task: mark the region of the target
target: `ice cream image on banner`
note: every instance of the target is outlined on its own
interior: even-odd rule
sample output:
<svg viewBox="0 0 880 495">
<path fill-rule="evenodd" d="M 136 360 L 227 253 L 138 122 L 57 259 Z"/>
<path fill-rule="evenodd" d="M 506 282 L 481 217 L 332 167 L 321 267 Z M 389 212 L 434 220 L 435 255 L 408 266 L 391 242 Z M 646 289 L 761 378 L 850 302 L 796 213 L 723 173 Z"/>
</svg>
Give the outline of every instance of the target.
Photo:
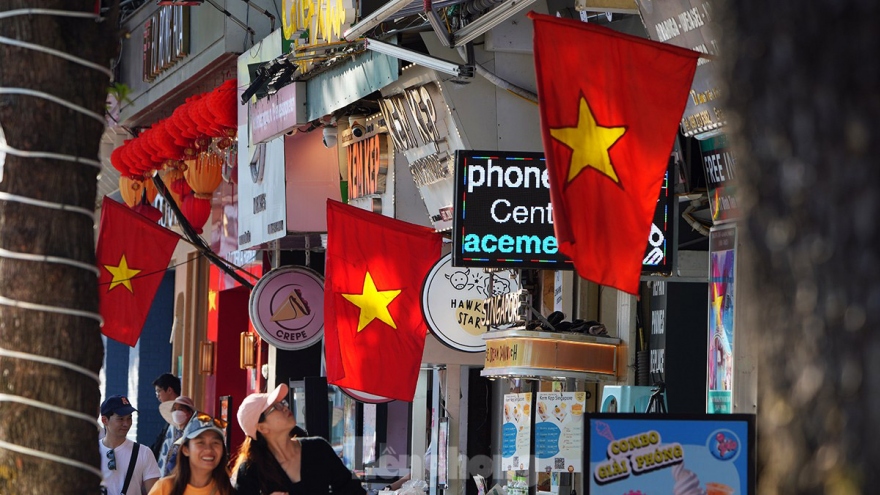
<svg viewBox="0 0 880 495">
<path fill-rule="evenodd" d="M 673 495 L 706 495 L 706 491 L 700 486 L 700 482 L 696 474 L 684 467 L 684 462 L 672 466 L 672 473 L 674 481 Z"/>
</svg>

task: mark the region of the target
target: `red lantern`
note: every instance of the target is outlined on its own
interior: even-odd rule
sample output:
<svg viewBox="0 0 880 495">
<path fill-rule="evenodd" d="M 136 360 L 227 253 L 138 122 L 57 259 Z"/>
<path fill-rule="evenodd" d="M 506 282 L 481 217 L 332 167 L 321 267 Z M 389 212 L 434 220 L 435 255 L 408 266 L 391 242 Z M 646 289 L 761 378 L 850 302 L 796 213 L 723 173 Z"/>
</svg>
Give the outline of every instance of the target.
<svg viewBox="0 0 880 495">
<path fill-rule="evenodd" d="M 237 99 L 238 95 L 236 79 L 229 79 L 212 91 L 209 97 L 208 110 L 214 114 L 214 121 L 220 126 L 232 132 L 232 134 L 225 134 L 230 137 L 234 136 L 237 128 L 237 109 L 238 111 Z"/>
<path fill-rule="evenodd" d="M 182 201 L 180 206 L 181 212 L 193 227 L 195 231 L 199 234 L 203 232 L 202 228 L 206 223 L 211 213 L 211 201 L 207 199 L 202 199 L 198 198 L 193 194 L 187 194 L 182 197 Z"/>
</svg>

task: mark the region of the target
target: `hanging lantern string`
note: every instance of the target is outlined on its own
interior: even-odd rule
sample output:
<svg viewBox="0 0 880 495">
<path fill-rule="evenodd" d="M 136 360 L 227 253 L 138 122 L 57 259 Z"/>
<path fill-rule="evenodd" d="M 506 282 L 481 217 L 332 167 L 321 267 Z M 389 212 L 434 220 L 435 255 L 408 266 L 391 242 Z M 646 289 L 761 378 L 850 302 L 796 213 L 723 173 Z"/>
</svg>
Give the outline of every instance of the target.
<svg viewBox="0 0 880 495">
<path fill-rule="evenodd" d="M 42 52 L 100 72 L 112 78 L 112 71 L 107 67 L 55 49 L 6 37 L 0 37 L 1 44 Z M 0 440 L 0 448 L 74 467 L 90 472 L 99 478 L 103 478 L 102 471 L 91 465 L 66 457 Z M 51 159 L 89 165 L 100 170 L 103 166 L 99 160 L 51 152 L 21 150 L 8 146 L 4 137 L 0 142 L 0 154 L 5 153 L 24 158 Z M 93 319 L 103 325 L 103 318 L 97 313 L 56 306 L 38 304 L 0 296 L 0 305 L 10 306 L 27 310 L 48 312 Z M 0 356 L 33 361 L 67 368 L 99 382 L 98 375 L 73 363 L 48 357 L 0 348 Z M 47 15 L 61 17 L 93 19 L 97 22 L 103 22 L 104 18 L 97 14 L 89 12 L 31 8 L 0 12 L 0 19 L 28 15 Z M 43 201 L 2 192 L 0 200 L 85 214 L 94 222 L 94 213 L 77 206 Z M 91 118 L 99 115 L 81 106 L 46 93 L 20 88 L 0 88 L 0 94 L 15 94 L 42 98 L 78 112 Z M 22 397 L 2 394 L 0 402 L 16 402 L 31 407 L 35 407 L 74 417 L 94 423 L 95 419 L 80 412 Z M 55 257 L 18 253 L 2 250 L 0 257 L 19 259 L 37 259 L 54 263 L 61 263 L 90 270 L 94 268 L 76 260 Z M 100 122 L 105 123 L 104 118 L 98 118 Z"/>
</svg>

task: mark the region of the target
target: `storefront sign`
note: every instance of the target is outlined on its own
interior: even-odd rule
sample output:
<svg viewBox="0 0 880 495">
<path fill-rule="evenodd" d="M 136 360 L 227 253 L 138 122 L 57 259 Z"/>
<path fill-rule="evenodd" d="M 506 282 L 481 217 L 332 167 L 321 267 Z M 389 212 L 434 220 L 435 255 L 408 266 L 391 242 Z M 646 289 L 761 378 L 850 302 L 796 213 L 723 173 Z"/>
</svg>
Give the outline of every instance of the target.
<svg viewBox="0 0 880 495">
<path fill-rule="evenodd" d="M 520 278 L 512 271 L 497 272 L 491 276 L 485 270 L 477 268 L 453 268 L 451 254 L 447 254 L 436 263 L 427 276 L 422 291 L 422 310 L 430 330 L 444 344 L 456 350 L 467 352 L 482 352 L 487 348 L 482 336 L 486 331 L 485 316 L 485 299 L 490 296 L 497 296 L 520 290 Z"/>
<path fill-rule="evenodd" d="M 651 294 L 649 300 L 649 305 L 651 312 L 651 331 L 649 340 L 650 358 L 650 374 L 658 373 L 661 378 L 665 376 L 666 323 L 667 305 L 667 299 L 666 294 L 667 286 L 667 282 L 663 281 L 650 281 Z"/>
<path fill-rule="evenodd" d="M 285 172 L 286 168 L 283 136 L 273 139 L 268 142 L 256 144 L 252 136 L 253 124 L 250 120 L 249 106 L 240 105 L 238 109 L 238 161 L 237 174 L 238 196 L 238 249 L 248 249 L 285 236 L 287 231 L 285 184 Z M 280 55 L 281 49 L 281 32 L 276 30 L 273 34 L 263 40 L 251 50 L 239 56 L 237 63 L 237 74 L 240 87 L 247 87 L 251 80 L 249 64 L 264 63 Z"/>
<path fill-rule="evenodd" d="M 454 238 L 454 266 L 559 269 L 572 269 L 572 264 L 558 249 L 553 224 L 553 207 L 550 201 L 548 176 L 543 153 L 475 151 L 456 151 Z"/>
<path fill-rule="evenodd" d="M 519 394 L 504 394 L 502 434 L 502 470 L 506 471 L 530 469 L 530 458 L 531 412 L 532 393 L 521 393 Z"/>
<path fill-rule="evenodd" d="M 641 17 L 651 39 L 679 46 L 715 56 L 719 53 L 716 35 L 718 31 L 714 17 L 713 0 L 674 0 L 662 2 L 654 0 L 637 0 Z M 682 134 L 702 139 L 720 133 L 720 129 L 726 122 L 724 111 L 719 105 L 721 93 L 719 76 L 716 62 L 707 58 L 701 58 L 698 63 L 687 104 L 681 123 Z"/>
<path fill-rule="evenodd" d="M 288 266 L 272 270 L 262 277 L 251 292 L 249 306 L 249 314 L 254 327 L 263 339 L 280 349 L 287 350 L 295 350 L 307 347 L 319 341 L 323 337 L 324 319 L 324 284 L 322 276 L 308 268 Z"/>
<path fill-rule="evenodd" d="M 553 206 L 550 200 L 548 177 L 543 153 L 481 151 L 456 151 L 453 266 L 462 267 L 530 268 L 554 270 L 569 270 L 573 268 L 569 259 L 559 251 L 553 225 Z M 673 253 L 669 240 L 674 224 L 673 188 L 668 179 L 674 175 L 668 172 L 662 185 L 645 252 L 642 271 L 649 274 L 671 273 Z M 674 171 L 674 161 L 670 160 L 670 169 Z"/>
<path fill-rule="evenodd" d="M 431 83 L 411 88 L 399 94 L 389 96 L 379 101 L 382 114 L 396 150 L 404 155 L 435 229 L 439 231 L 449 230 L 452 226 L 453 214 L 453 151 L 464 147 L 438 84 Z"/>
<path fill-rule="evenodd" d="M 535 442 L 536 472 L 582 472 L 584 415 L 586 403 L 586 392 L 538 392 L 536 399 Z"/>
<path fill-rule="evenodd" d="M 256 100 L 252 105 L 250 120 L 252 137 L 254 144 L 265 142 L 288 132 L 296 126 L 307 123 L 306 110 L 306 82 L 294 82 L 281 88 L 274 94 Z"/>
<path fill-rule="evenodd" d="M 144 28 L 143 51 L 143 81 L 152 82 L 156 77 L 188 55 L 189 51 L 190 28 L 189 23 L 189 7 L 177 6 L 162 6 L 145 23 Z"/>
<path fill-rule="evenodd" d="M 736 182 L 737 171 L 736 158 L 728 146 L 727 137 L 723 135 L 701 141 L 700 145 L 703 163 L 703 168 L 707 183 L 710 211 L 715 225 L 729 221 L 735 221 L 740 215 L 736 194 L 737 189 Z"/>
<path fill-rule="evenodd" d="M 531 315 L 531 295 L 526 289 L 520 289 L 509 293 L 499 294 L 488 297 L 484 300 L 485 314 L 485 326 L 491 329 L 503 329 L 515 326 L 523 326 Z"/>
<path fill-rule="evenodd" d="M 628 414 L 591 414 L 586 428 L 588 469 L 585 478 L 589 495 L 614 495 L 632 493 L 731 495 L 736 494 L 755 495 L 755 415 L 702 416 Z"/>
<path fill-rule="evenodd" d="M 349 0 L 282 0 L 282 20 L 283 32 L 285 39 L 299 42 L 297 46 L 312 45 L 318 43 L 329 43 L 342 40 L 342 34 L 354 21 L 357 10 L 353 2 Z"/>
<path fill-rule="evenodd" d="M 388 139 L 387 134 L 375 134 L 362 140 L 353 142 L 347 147 L 348 153 L 348 191 L 350 200 L 375 195 L 385 194 L 389 158 Z"/>
<path fill-rule="evenodd" d="M 730 226 L 725 228 L 711 230 L 709 240 L 710 247 L 709 258 L 710 263 L 709 290 L 708 354 L 708 390 L 707 413 L 733 413 L 732 396 L 734 377 L 734 348 L 735 326 L 734 316 L 736 259 L 736 227 Z"/>
<path fill-rule="evenodd" d="M 544 373 L 551 377 L 554 370 L 587 373 L 595 373 L 612 375 L 616 373 L 616 362 L 617 344 L 590 342 L 586 337 L 572 337 L 568 338 L 556 333 L 533 337 L 528 334 L 538 335 L 538 332 L 520 330 L 503 332 L 504 337 L 490 338 L 493 332 L 483 335 L 486 342 L 486 355 L 484 365 L 485 375 L 491 375 L 493 370 L 503 369 L 513 371 L 518 368 L 538 374 Z"/>
</svg>

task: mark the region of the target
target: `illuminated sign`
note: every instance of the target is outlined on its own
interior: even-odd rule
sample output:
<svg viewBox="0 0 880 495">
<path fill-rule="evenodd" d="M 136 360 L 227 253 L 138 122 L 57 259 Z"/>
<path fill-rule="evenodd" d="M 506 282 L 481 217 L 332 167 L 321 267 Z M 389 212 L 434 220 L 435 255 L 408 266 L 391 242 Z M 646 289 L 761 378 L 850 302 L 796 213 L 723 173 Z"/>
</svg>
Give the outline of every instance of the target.
<svg viewBox="0 0 880 495">
<path fill-rule="evenodd" d="M 553 225 L 553 207 L 550 201 L 549 182 L 543 153 L 479 151 L 456 151 L 455 184 L 455 200 L 453 265 L 463 267 L 528 268 L 560 270 L 573 269 L 570 260 L 559 251 Z M 670 236 L 674 226 L 673 189 L 669 182 L 668 172 L 662 186 L 643 261 L 643 273 L 670 273 L 672 264 Z"/>
<path fill-rule="evenodd" d="M 189 51 L 189 7 L 177 6 L 162 6 L 145 23 L 144 28 L 143 51 L 143 81 L 152 82 L 155 78 L 187 55 Z"/>
<path fill-rule="evenodd" d="M 488 328 L 503 328 L 513 326 L 523 326 L 530 316 L 531 300 L 531 295 L 525 288 L 508 293 L 495 295 L 484 300 L 485 314 L 485 323 Z"/>
<path fill-rule="evenodd" d="M 489 332 L 485 334 L 486 348 L 483 376 L 502 376 L 506 374 L 524 374 L 536 376 L 553 376 L 553 371 L 564 372 L 592 373 L 615 375 L 617 370 L 617 353 L 619 340 L 613 338 L 577 337 L 555 333 L 551 334 L 524 330 L 512 330 L 501 332 Z"/>
<path fill-rule="evenodd" d="M 456 156 L 454 227 L 454 266 L 461 266 L 556 269 L 572 269 L 571 262 L 559 252 L 553 226 L 553 211 L 549 193 L 549 182 L 543 153 L 476 151 L 457 151 Z"/>
<path fill-rule="evenodd" d="M 376 134 L 362 140 L 352 143 L 347 147 L 348 153 L 348 183 L 349 199 L 355 199 L 368 196 L 383 194 L 386 188 L 386 181 L 389 162 L 388 145 L 388 138 L 386 134 Z"/>
</svg>

